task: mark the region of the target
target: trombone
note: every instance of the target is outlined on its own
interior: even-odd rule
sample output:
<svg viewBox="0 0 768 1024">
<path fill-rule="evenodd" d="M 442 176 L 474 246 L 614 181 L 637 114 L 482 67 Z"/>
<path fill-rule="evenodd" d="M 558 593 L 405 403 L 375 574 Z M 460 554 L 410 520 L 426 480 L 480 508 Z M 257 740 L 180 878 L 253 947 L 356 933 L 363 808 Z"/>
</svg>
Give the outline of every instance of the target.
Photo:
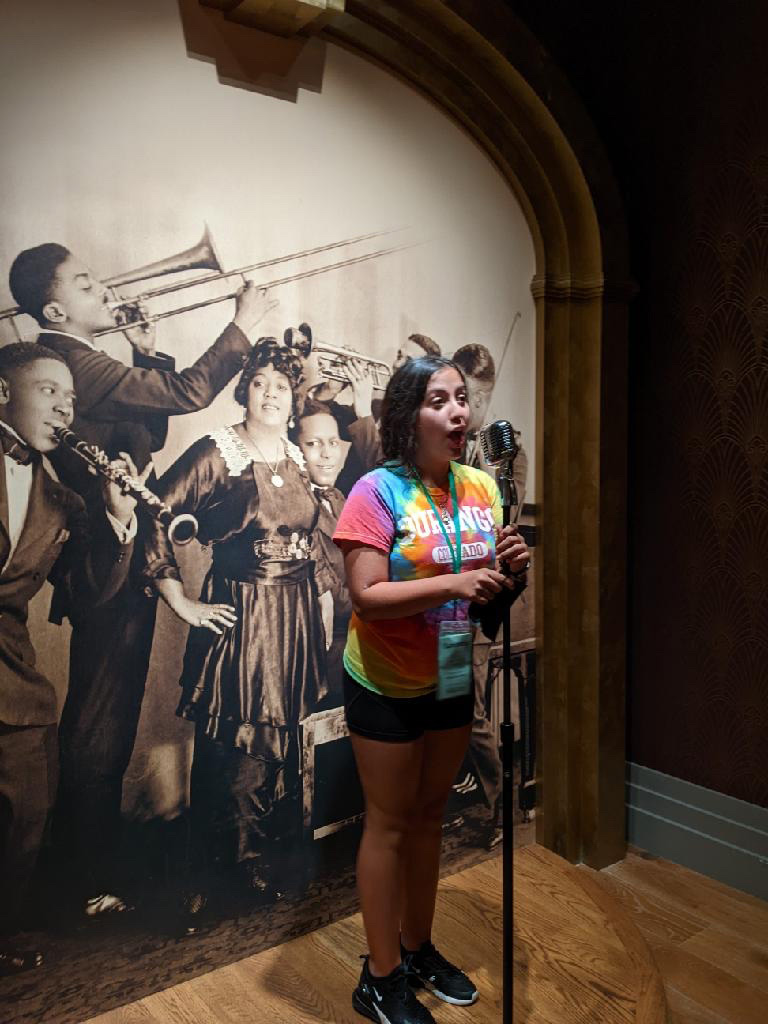
<svg viewBox="0 0 768 1024">
<path fill-rule="evenodd" d="M 116 297 L 109 305 L 118 321 L 115 326 L 96 332 L 101 336 L 123 331 L 127 328 L 148 327 L 157 321 L 235 298 L 238 291 L 233 291 L 144 316 L 144 304 L 154 298 L 194 287 L 238 277 L 245 283 L 247 274 L 305 258 L 331 252 L 352 245 L 402 232 L 402 228 L 363 234 L 258 262 L 229 271 L 224 271 L 209 230 L 206 224 L 202 237 L 197 244 L 179 253 L 107 279 L 103 282 Z M 261 282 L 258 287 L 271 288 L 361 263 L 410 248 L 410 242 L 381 248 L 285 276 Z M 195 269 L 212 271 L 183 281 L 150 288 L 130 297 L 119 296 L 118 289 L 126 285 Z M 17 305 L 0 311 L 0 320 L 11 319 L 17 337 L 21 338 L 14 318 L 21 313 Z"/>
<path fill-rule="evenodd" d="M 147 327 L 156 322 L 184 313 L 236 298 L 238 291 L 231 291 L 143 317 L 139 314 L 142 305 L 147 299 L 179 289 L 169 286 L 128 299 L 121 299 L 112 304 L 115 310 L 125 309 L 129 316 L 139 310 L 138 317 L 98 332 L 99 336 L 137 327 Z M 411 243 L 387 247 L 285 276 L 259 282 L 258 287 L 268 289 L 313 277 L 411 248 Z M 270 266 L 316 252 L 326 251 L 350 244 L 349 239 L 312 250 L 283 257 L 231 271 L 208 275 L 194 283 L 201 284 L 240 275 L 246 283 L 245 275 L 260 266 Z M 182 283 L 180 287 L 185 287 L 187 283 Z"/>
</svg>

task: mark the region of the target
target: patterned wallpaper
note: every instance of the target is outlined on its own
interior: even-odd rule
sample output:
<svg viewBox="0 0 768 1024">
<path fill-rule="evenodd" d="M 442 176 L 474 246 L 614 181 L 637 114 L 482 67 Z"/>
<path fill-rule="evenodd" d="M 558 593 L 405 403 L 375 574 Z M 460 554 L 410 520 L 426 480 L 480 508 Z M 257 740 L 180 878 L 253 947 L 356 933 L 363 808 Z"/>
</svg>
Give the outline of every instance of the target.
<svg viewBox="0 0 768 1024">
<path fill-rule="evenodd" d="M 630 530 L 634 552 L 630 629 L 629 756 L 633 761 L 753 803 L 768 807 L 768 102 L 768 71 L 758 41 L 768 29 L 766 14 L 757 12 L 743 23 L 709 7 L 694 28 L 676 39 L 676 56 L 649 92 L 644 114 L 652 170 L 640 194 L 629 194 L 628 204 L 638 243 L 638 272 L 643 290 L 636 314 L 635 375 L 632 379 L 634 519 Z M 641 224 L 643 202 L 648 220 Z"/>
<path fill-rule="evenodd" d="M 662 570 L 635 568 L 634 665 L 631 682 L 630 756 L 632 760 L 763 806 L 768 806 L 768 135 L 765 113 L 754 104 L 690 136 L 683 174 L 688 190 L 670 226 L 670 248 L 664 248 L 665 231 L 657 229 L 659 266 L 651 277 L 665 282 L 644 299 L 653 361 L 644 358 L 641 380 L 650 393 L 635 395 L 637 456 L 635 492 L 646 515 L 636 521 L 635 543 L 640 562 L 655 556 L 643 534 L 647 526 L 655 539 Z M 653 441 L 654 458 L 648 460 L 643 437 Z"/>
<path fill-rule="evenodd" d="M 628 758 L 647 767 L 768 807 L 768 111 L 768 4 L 727 5 L 717 0 L 686 0 L 617 5 L 609 0 L 592 0 L 586 7 L 562 1 L 510 0 L 581 96 L 603 140 L 624 197 L 638 296 L 631 311 L 630 450 L 630 586 L 628 702 Z"/>
</svg>

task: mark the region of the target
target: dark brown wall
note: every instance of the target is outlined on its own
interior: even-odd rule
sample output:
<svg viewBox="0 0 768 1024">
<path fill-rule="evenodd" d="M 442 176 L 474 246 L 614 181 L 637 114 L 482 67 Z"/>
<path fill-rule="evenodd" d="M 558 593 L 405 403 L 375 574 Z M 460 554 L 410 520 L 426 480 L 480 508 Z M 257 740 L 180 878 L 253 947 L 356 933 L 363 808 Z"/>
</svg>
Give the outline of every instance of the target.
<svg viewBox="0 0 768 1024">
<path fill-rule="evenodd" d="M 768 806 L 768 56 L 768 7 L 761 2 L 627 3 L 510 0 L 510 5 L 537 36 L 586 103 L 613 162 L 627 208 L 634 275 L 641 289 L 632 312 L 630 503 L 631 572 L 629 637 L 628 756 L 632 761 L 762 806 Z"/>
</svg>

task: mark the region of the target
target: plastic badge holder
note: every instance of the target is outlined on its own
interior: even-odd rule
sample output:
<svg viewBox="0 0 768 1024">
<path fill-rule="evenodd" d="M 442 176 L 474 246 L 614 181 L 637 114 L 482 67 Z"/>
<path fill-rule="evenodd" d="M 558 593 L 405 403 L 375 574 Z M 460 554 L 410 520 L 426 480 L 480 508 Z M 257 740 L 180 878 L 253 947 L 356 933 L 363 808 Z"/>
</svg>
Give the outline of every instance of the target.
<svg viewBox="0 0 768 1024">
<path fill-rule="evenodd" d="M 438 638 L 438 674 L 437 699 L 442 700 L 465 696 L 471 692 L 472 680 L 472 631 L 470 622 L 461 620 L 447 620 L 440 623 Z"/>
</svg>

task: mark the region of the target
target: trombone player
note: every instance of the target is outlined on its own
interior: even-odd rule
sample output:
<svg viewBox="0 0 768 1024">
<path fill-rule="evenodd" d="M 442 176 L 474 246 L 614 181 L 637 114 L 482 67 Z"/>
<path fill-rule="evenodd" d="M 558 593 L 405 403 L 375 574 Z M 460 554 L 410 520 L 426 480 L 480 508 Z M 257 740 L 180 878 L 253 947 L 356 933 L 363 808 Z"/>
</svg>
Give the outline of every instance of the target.
<svg viewBox="0 0 768 1024">
<path fill-rule="evenodd" d="M 165 442 L 169 417 L 206 408 L 239 371 L 251 347 L 248 335 L 271 307 L 265 290 L 246 284 L 237 295 L 234 318 L 193 365 L 178 372 L 171 357 L 155 352 L 154 330 L 140 327 L 124 330 L 133 347 L 133 366 L 129 367 L 96 348 L 96 333 L 116 326 L 108 289 L 80 259 L 61 244 L 48 243 L 20 252 L 10 270 L 10 289 L 21 311 L 32 316 L 42 328 L 37 342 L 61 355 L 72 373 L 77 399 L 73 428 L 80 437 L 106 451 L 111 458 L 126 451 L 141 472 Z M 55 591 L 51 618 L 58 621 L 66 613 L 72 622 L 69 686 L 60 724 L 61 776 L 54 822 L 54 838 L 59 851 L 74 870 L 74 895 L 80 910 L 90 917 L 129 909 L 121 896 L 116 862 L 120 836 L 122 783 L 134 746 L 154 632 L 156 601 L 145 594 L 139 582 L 139 566 L 133 563 L 128 580 L 108 603 L 85 616 L 79 608 L 63 607 L 63 595 Z M 80 459 L 62 447 L 50 457 L 61 482 L 81 495 L 90 509 L 102 505 L 100 489 Z"/>
</svg>

